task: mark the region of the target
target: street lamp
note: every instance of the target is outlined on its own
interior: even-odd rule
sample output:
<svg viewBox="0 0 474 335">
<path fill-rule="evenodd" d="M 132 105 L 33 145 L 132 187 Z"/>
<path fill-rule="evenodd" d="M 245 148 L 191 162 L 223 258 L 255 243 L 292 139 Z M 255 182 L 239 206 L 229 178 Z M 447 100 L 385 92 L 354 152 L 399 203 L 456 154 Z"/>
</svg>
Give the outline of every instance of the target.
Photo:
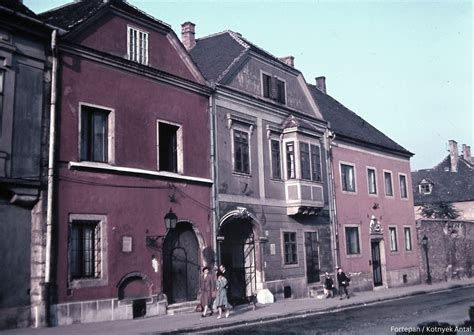
<svg viewBox="0 0 474 335">
<path fill-rule="evenodd" d="M 178 219 L 176 215 L 172 210 L 171 207 L 169 211 L 165 216 L 164 219 L 166 230 L 167 233 L 170 230 L 175 229 Z M 159 239 L 163 239 L 166 234 L 165 232 L 165 235 L 147 235 L 146 238 L 146 246 L 154 249 L 158 249 L 159 248 L 158 241 Z"/>
<path fill-rule="evenodd" d="M 425 235 L 424 235 L 421 241 L 422 246 L 424 250 L 426 259 L 427 275 L 427 279 L 426 281 L 428 285 L 432 284 L 432 280 L 430 270 L 428 254 L 428 237 Z"/>
</svg>

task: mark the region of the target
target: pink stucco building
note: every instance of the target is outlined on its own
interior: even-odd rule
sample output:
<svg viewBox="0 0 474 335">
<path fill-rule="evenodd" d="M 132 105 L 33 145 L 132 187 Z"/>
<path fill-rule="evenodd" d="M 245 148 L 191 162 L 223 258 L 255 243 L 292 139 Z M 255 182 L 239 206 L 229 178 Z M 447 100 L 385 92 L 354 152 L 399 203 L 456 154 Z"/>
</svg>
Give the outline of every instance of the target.
<svg viewBox="0 0 474 335">
<path fill-rule="evenodd" d="M 334 225 L 334 246 L 336 262 L 347 273 L 352 275 L 351 288 L 358 290 L 368 290 L 380 287 L 391 287 L 417 283 L 420 281 L 418 250 L 416 236 L 415 217 L 412 209 L 413 201 L 410 167 L 410 158 L 413 154 L 406 150 L 327 94 L 324 77 L 319 77 L 316 86 L 310 85 L 311 90 L 321 112 L 327 121 L 332 132 L 330 152 Z"/>
<path fill-rule="evenodd" d="M 58 53 L 57 120 L 56 185 L 54 223 L 53 263 L 52 274 L 54 280 L 52 314 L 53 323 L 57 324 L 124 319 L 164 313 L 166 303 L 196 300 L 200 267 L 213 261 L 211 249 L 210 208 L 211 185 L 210 166 L 210 133 L 208 109 L 209 88 L 170 26 L 149 16 L 123 1 L 107 1 L 96 0 L 77 2 L 43 13 L 40 18 L 57 27 L 60 33 Z M 167 230 L 164 219 L 167 214 L 177 217 L 177 225 Z"/>
</svg>

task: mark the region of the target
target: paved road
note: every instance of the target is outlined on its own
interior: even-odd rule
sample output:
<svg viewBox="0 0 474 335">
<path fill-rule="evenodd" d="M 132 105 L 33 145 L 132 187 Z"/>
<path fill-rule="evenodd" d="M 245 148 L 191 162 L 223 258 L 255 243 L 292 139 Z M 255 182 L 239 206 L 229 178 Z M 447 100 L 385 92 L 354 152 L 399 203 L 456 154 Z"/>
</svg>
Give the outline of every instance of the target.
<svg viewBox="0 0 474 335">
<path fill-rule="evenodd" d="M 469 317 L 468 312 L 470 306 L 474 306 L 474 287 L 470 287 L 453 291 L 413 296 L 392 301 L 373 304 L 330 313 L 296 317 L 276 322 L 263 323 L 246 327 L 235 328 L 231 330 L 214 332 L 214 334 L 334 334 L 395 334 L 411 327 L 414 328 L 422 322 L 434 321 L 445 322 L 458 326 L 463 324 Z M 474 334 L 474 330 L 468 333 L 459 330 L 457 334 Z"/>
</svg>

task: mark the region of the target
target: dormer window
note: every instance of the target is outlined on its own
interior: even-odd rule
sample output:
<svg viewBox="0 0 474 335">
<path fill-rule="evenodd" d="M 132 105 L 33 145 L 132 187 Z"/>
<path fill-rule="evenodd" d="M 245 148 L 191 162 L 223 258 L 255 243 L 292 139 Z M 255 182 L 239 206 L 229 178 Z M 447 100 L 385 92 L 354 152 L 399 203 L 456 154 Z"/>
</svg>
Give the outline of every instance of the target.
<svg viewBox="0 0 474 335">
<path fill-rule="evenodd" d="M 148 33 L 139 29 L 129 26 L 128 27 L 127 43 L 128 49 L 128 59 L 139 63 L 144 65 L 148 65 Z"/>
<path fill-rule="evenodd" d="M 428 183 L 423 183 L 419 185 L 419 193 L 422 194 L 431 194 L 432 190 L 432 185 Z"/>
<path fill-rule="evenodd" d="M 286 101 L 285 96 L 285 82 L 273 76 L 268 75 L 262 73 L 262 77 L 263 97 L 268 98 L 280 103 L 285 104 Z"/>
</svg>

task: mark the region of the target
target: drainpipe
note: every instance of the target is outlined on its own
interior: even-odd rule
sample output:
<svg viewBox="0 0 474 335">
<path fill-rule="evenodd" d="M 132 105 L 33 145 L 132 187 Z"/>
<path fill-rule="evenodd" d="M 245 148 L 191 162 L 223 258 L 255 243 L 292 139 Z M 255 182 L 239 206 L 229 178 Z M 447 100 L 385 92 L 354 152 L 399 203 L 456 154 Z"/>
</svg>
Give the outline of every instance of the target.
<svg viewBox="0 0 474 335">
<path fill-rule="evenodd" d="M 47 211 L 46 228 L 46 240 L 45 263 L 45 290 L 43 298 L 44 300 L 46 325 L 51 327 L 51 285 L 52 269 L 51 271 L 52 261 L 52 251 L 53 209 L 54 175 L 56 124 L 56 97 L 57 69 L 58 65 L 57 52 L 57 30 L 53 30 L 51 37 L 52 65 L 50 116 L 49 156 L 48 165 Z"/>
<path fill-rule="evenodd" d="M 218 173 L 217 154 L 217 147 L 216 149 L 217 137 L 215 101 L 214 97 L 215 91 L 215 84 L 211 82 L 212 92 L 209 98 L 209 113 L 211 129 L 211 178 L 213 182 L 212 185 L 211 190 L 212 230 L 212 248 L 216 254 L 215 257 L 216 265 L 217 267 L 220 260 L 219 252 L 217 244 L 218 222 L 218 210 L 219 212 L 217 197 L 218 197 L 217 178 Z"/>
<path fill-rule="evenodd" d="M 330 214 L 331 242 L 332 240 L 333 258 L 335 267 L 341 266 L 340 265 L 339 239 L 338 229 L 337 212 L 335 190 L 335 185 L 333 168 L 332 159 L 333 159 L 332 152 L 332 144 L 335 138 L 335 133 L 328 129 L 326 129 L 325 144 L 326 148 L 326 166 L 328 173 L 329 178 L 328 183 L 328 193 Z M 328 128 L 331 126 L 328 122 Z"/>
</svg>

